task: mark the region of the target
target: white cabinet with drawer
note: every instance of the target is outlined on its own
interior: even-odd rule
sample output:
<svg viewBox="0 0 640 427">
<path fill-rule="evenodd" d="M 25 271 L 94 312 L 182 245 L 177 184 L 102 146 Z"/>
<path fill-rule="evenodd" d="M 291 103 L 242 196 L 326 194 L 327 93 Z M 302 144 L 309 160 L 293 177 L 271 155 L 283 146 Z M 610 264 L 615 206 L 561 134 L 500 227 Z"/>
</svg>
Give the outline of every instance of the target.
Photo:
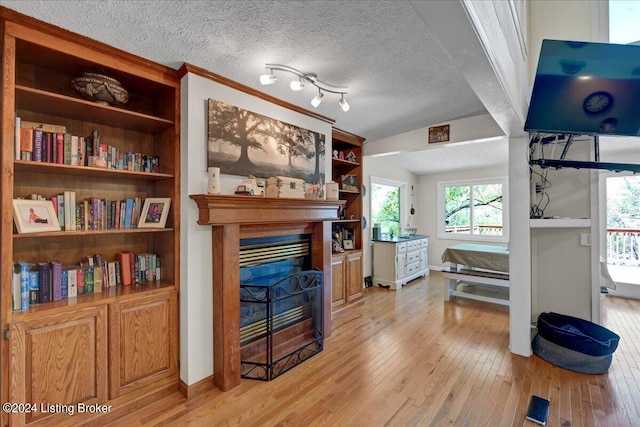
<svg viewBox="0 0 640 427">
<path fill-rule="evenodd" d="M 401 238 L 374 240 L 373 257 L 373 283 L 394 290 L 419 277 L 429 275 L 427 254 L 428 244 L 428 236 L 416 236 L 409 238 Z"/>
</svg>

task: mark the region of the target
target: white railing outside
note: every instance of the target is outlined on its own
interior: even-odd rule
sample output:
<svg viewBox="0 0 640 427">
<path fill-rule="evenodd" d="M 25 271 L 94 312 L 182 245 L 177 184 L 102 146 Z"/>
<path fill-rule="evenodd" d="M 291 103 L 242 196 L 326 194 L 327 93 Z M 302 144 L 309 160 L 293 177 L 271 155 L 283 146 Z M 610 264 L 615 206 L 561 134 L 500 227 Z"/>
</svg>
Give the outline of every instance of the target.
<svg viewBox="0 0 640 427">
<path fill-rule="evenodd" d="M 631 266 L 640 266 L 640 229 L 607 229 L 607 260 L 608 264 Z"/>
</svg>

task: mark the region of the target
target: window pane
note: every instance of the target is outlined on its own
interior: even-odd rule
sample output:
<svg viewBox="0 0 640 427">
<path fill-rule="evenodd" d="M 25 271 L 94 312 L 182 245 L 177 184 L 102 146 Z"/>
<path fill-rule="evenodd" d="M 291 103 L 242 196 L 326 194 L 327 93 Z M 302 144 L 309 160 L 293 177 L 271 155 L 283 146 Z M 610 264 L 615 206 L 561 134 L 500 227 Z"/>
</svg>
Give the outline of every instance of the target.
<svg viewBox="0 0 640 427">
<path fill-rule="evenodd" d="M 483 185 L 473 185 L 474 202 L 473 217 L 473 234 L 483 235 L 502 236 L 502 220 L 503 216 L 502 207 L 502 184 L 485 184 Z"/>
<path fill-rule="evenodd" d="M 471 229 L 471 211 L 470 207 L 471 201 L 471 186 L 448 186 L 444 188 L 445 210 L 444 216 L 445 222 L 445 233 L 456 233 L 469 234 Z"/>
</svg>

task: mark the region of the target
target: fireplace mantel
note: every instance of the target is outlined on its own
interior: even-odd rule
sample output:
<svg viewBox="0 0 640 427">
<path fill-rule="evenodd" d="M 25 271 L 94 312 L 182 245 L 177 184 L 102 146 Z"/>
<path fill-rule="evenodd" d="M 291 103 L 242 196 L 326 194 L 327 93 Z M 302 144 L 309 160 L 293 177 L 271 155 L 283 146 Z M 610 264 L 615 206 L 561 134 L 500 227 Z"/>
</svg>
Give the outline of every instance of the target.
<svg viewBox="0 0 640 427">
<path fill-rule="evenodd" d="M 277 223 L 307 223 L 316 221 L 337 220 L 337 208 L 346 202 L 341 200 L 335 201 L 303 199 L 269 198 L 252 196 L 199 194 L 189 196 L 197 203 L 199 210 L 198 224 L 205 225 L 221 225 L 232 224 L 249 225 Z"/>
<path fill-rule="evenodd" d="M 331 332 L 331 221 L 338 219 L 338 207 L 344 205 L 345 201 L 336 201 L 301 199 L 267 198 L 252 196 L 199 194 L 190 196 L 197 204 L 199 211 L 198 225 L 211 225 L 212 239 L 213 303 L 213 330 L 214 384 L 224 392 L 240 384 L 240 310 L 239 261 L 240 239 L 244 238 L 302 233 L 311 234 L 312 246 L 311 251 L 312 267 L 320 269 L 324 272 L 323 294 L 324 314 L 324 336 L 329 337 Z"/>
</svg>

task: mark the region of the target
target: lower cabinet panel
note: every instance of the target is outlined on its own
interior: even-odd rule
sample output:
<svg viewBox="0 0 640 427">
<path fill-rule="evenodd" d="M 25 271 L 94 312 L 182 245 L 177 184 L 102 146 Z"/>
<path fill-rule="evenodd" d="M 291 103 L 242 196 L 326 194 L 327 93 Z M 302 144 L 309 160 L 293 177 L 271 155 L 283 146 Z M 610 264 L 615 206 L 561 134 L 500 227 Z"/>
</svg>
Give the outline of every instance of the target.
<svg viewBox="0 0 640 427">
<path fill-rule="evenodd" d="M 41 317 L 36 319 L 16 322 L 11 325 L 10 384 L 10 402 L 27 402 L 34 405 L 37 411 L 11 414 L 11 425 L 23 425 L 51 416 L 55 411 L 47 411 L 48 405 L 59 404 L 63 405 L 92 404 L 106 402 L 107 396 L 107 306 L 98 306 L 61 314 Z"/>
<path fill-rule="evenodd" d="M 165 376 L 177 374 L 177 326 L 174 321 L 177 317 L 177 298 L 175 292 L 162 294 L 119 302 L 109 303 L 110 329 L 110 354 L 109 358 L 110 372 L 110 384 L 109 397 L 112 399 L 124 393 L 146 385 Z"/>
</svg>

